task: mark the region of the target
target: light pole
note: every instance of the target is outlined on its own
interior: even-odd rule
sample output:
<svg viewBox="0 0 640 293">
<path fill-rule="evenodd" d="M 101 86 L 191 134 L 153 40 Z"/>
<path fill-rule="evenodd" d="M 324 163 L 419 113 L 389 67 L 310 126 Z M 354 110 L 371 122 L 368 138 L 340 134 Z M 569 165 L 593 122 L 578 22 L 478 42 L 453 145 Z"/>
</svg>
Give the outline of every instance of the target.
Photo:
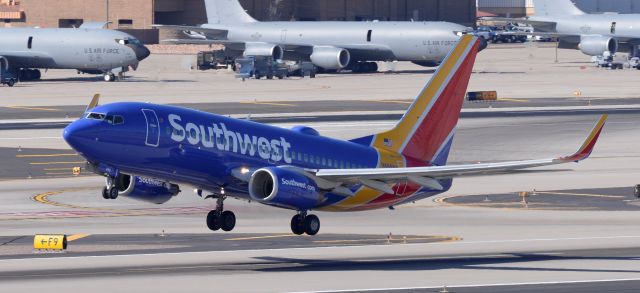
<svg viewBox="0 0 640 293">
<path fill-rule="evenodd" d="M 109 0 L 105 0 L 105 17 L 106 27 L 109 28 Z"/>
</svg>

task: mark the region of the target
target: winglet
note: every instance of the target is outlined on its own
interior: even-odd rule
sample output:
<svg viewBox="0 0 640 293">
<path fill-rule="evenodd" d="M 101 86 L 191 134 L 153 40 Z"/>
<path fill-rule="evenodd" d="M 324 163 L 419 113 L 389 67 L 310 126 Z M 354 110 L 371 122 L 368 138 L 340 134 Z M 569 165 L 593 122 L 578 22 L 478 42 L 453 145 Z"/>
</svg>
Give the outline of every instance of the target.
<svg viewBox="0 0 640 293">
<path fill-rule="evenodd" d="M 558 159 L 565 162 L 578 162 L 582 160 L 586 159 L 590 156 L 599 137 L 602 131 L 608 116 L 605 114 L 600 118 L 593 128 L 590 134 L 576 153 L 570 156 Z"/>
<path fill-rule="evenodd" d="M 95 94 L 92 99 L 88 106 L 87 107 L 85 111 L 86 112 L 98 106 L 100 97 L 100 94 Z"/>
</svg>

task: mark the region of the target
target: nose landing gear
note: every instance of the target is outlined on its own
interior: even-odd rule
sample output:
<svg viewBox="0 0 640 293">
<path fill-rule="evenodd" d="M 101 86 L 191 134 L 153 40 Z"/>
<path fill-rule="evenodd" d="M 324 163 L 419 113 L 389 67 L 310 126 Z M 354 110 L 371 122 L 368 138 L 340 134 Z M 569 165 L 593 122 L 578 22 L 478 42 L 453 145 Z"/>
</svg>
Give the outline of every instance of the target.
<svg viewBox="0 0 640 293">
<path fill-rule="evenodd" d="M 119 191 L 115 184 L 115 179 L 111 178 L 112 177 L 107 177 L 107 182 L 105 187 L 103 187 L 102 191 L 102 195 L 104 199 L 115 199 L 119 196 Z"/>
</svg>

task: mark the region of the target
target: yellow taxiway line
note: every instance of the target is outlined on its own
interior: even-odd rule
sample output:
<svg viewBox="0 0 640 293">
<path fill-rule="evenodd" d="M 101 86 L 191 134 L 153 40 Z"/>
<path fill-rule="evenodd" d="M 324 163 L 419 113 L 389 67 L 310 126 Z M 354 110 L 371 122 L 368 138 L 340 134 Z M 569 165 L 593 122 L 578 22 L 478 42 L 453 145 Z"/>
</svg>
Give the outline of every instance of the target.
<svg viewBox="0 0 640 293">
<path fill-rule="evenodd" d="M 7 106 L 4 108 L 17 109 L 29 110 L 42 111 L 60 111 L 57 109 L 47 108 L 33 107 L 15 106 Z"/>
<path fill-rule="evenodd" d="M 32 162 L 28 164 L 33 165 L 44 165 L 69 164 L 81 164 L 85 162 L 83 161 L 78 161 L 76 162 Z"/>
<path fill-rule="evenodd" d="M 16 158 L 29 158 L 46 157 L 54 157 L 73 156 L 78 156 L 78 154 L 32 154 L 30 155 L 16 155 Z"/>
<path fill-rule="evenodd" d="M 266 105 L 281 106 L 286 107 L 296 107 L 296 105 L 292 104 L 283 103 L 275 102 L 268 102 L 250 101 L 244 101 L 239 103 L 243 104 L 247 104 Z"/>
<path fill-rule="evenodd" d="M 504 98 L 499 98 L 496 100 L 501 101 L 505 101 L 516 102 L 525 103 L 530 101 L 525 99 L 520 99 Z"/>
<path fill-rule="evenodd" d="M 67 241 L 69 242 L 81 239 L 90 236 L 90 234 L 75 234 L 67 237 Z"/>
<path fill-rule="evenodd" d="M 413 102 L 414 101 L 410 101 L 394 100 L 362 100 L 366 102 L 384 103 L 389 103 L 406 104 L 412 104 Z"/>
<path fill-rule="evenodd" d="M 563 195 L 578 196 L 591 197 L 606 198 L 621 199 L 626 197 L 624 196 L 609 195 L 593 194 L 573 193 L 552 192 L 536 191 L 536 194 L 553 195 Z"/>
<path fill-rule="evenodd" d="M 249 237 L 237 238 L 233 238 L 225 239 L 225 241 L 233 241 L 252 240 L 262 239 L 277 238 L 293 237 L 297 237 L 300 235 L 290 234 L 284 234 L 280 235 L 271 235 L 263 236 Z"/>
</svg>

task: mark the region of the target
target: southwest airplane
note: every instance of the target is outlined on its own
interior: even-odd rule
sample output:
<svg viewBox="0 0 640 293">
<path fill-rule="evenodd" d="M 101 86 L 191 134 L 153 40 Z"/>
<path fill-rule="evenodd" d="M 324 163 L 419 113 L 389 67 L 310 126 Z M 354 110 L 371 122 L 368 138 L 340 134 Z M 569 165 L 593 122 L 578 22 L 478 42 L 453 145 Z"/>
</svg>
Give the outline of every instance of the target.
<svg viewBox="0 0 640 293">
<path fill-rule="evenodd" d="M 241 55 L 250 56 L 272 56 L 277 59 L 310 61 L 319 67 L 329 70 L 349 69 L 358 72 L 378 71 L 378 65 L 374 61 L 409 61 L 422 66 L 437 66 L 455 45 L 461 33 L 470 30 L 462 25 L 446 22 L 381 21 L 377 22 L 333 21 L 281 21 L 259 22 L 245 12 L 238 0 L 205 0 L 208 23 L 200 26 L 155 25 L 159 27 L 188 32 L 189 40 L 167 40 L 180 43 L 212 43 L 225 45 L 226 53 L 233 57 Z"/>
<path fill-rule="evenodd" d="M 9 75 L 14 76 L 10 85 L 14 84 L 16 79 L 23 81 L 41 79 L 40 69 L 74 69 L 84 73 L 104 75 L 105 81 L 116 81 L 116 75 L 126 71 L 131 67 L 135 70 L 141 61 L 150 55 L 150 51 L 136 38 L 124 32 L 114 30 L 102 29 L 106 23 L 88 22 L 77 28 L 6 28 L 0 29 L 0 78 Z"/>
<path fill-rule="evenodd" d="M 454 177 L 512 173 L 522 169 L 581 161 L 590 155 L 605 123 L 606 115 L 600 119 L 580 149 L 573 155 L 548 159 L 462 165 L 446 165 L 470 76 L 481 43 L 476 36 L 464 35 L 396 126 L 388 131 L 348 141 L 343 141 L 321 136 L 312 128 L 300 126 L 288 129 L 172 106 L 143 103 L 119 103 L 97 106 L 98 96 L 94 97 L 83 117 L 68 126 L 63 135 L 68 144 L 87 160 L 88 169 L 107 178 L 102 197 L 114 199 L 119 195 L 157 203 L 164 203 L 180 192 L 179 184 L 194 186 L 198 194 L 217 199 L 217 208 L 208 214 L 206 223 L 211 230 L 232 231 L 236 221 L 235 214 L 223 209 L 223 201 L 228 197 L 252 201 L 297 212 L 291 221 L 292 233 L 314 235 L 320 230 L 319 217 L 307 213 L 312 210 L 340 212 L 362 211 L 390 207 L 430 197 L 448 191 Z"/>
</svg>

